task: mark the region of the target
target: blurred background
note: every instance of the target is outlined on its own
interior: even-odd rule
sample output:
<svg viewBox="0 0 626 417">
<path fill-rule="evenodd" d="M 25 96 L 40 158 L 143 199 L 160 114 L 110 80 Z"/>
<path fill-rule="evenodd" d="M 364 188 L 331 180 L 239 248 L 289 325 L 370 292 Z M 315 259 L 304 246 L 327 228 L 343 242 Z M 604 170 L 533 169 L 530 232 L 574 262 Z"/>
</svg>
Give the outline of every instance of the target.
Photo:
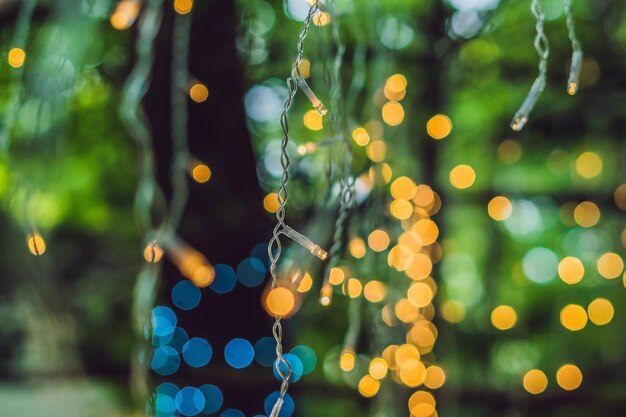
<svg viewBox="0 0 626 417">
<path fill-rule="evenodd" d="M 529 1 L 487 0 L 326 0 L 312 16 L 299 72 L 330 112 L 323 117 L 299 91 L 289 112 L 290 176 L 286 222 L 331 253 L 325 262 L 285 239 L 278 271 L 282 292 L 270 292 L 267 244 L 274 228 L 281 174 L 281 116 L 299 36 L 311 5 L 305 0 L 138 0 L 4 1 L 0 1 L 0 202 L 0 416 L 194 416 L 248 417 L 268 415 L 280 385 L 273 363 L 272 313 L 284 316 L 284 348 L 294 376 L 280 417 L 371 415 L 379 417 L 568 416 L 626 416 L 626 274 L 624 270 L 626 191 L 626 122 L 626 3 L 606 0 L 574 0 L 574 22 L 584 52 L 579 93 L 570 97 L 567 82 L 572 50 L 561 0 L 542 0 L 550 49 L 547 86 L 523 131 L 515 132 L 508 126 L 536 77 L 535 24 Z"/>
</svg>

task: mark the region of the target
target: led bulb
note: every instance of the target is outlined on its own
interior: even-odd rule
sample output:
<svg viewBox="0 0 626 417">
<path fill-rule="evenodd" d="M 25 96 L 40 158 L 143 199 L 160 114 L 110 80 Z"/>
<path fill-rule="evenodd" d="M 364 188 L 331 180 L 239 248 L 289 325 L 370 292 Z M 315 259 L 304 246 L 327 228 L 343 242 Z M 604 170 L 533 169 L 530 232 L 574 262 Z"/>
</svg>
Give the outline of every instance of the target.
<svg viewBox="0 0 626 417">
<path fill-rule="evenodd" d="M 568 82 L 567 91 L 569 95 L 574 95 L 578 92 L 580 75 L 582 67 L 583 55 L 582 51 L 578 50 L 575 50 L 572 55 L 572 60 L 569 75 Z"/>
<path fill-rule="evenodd" d="M 308 98 L 315 109 L 323 116 L 327 114 L 328 112 L 327 108 L 324 105 L 321 100 L 319 100 L 301 75 L 296 74 L 295 77 L 297 83 L 299 87 L 304 93 Z"/>
<path fill-rule="evenodd" d="M 325 283 L 322 287 L 320 293 L 320 299 L 319 301 L 322 306 L 329 306 L 332 300 L 332 288 L 329 283 Z"/>
<path fill-rule="evenodd" d="M 511 128 L 515 131 L 521 131 L 528 120 L 528 118 L 539 98 L 545 87 L 545 80 L 542 76 L 536 79 L 522 105 L 514 117 L 511 123 Z"/>
<path fill-rule="evenodd" d="M 326 251 L 306 237 L 285 224 L 281 232 L 299 244 L 321 260 L 326 260 L 328 255 Z"/>
</svg>

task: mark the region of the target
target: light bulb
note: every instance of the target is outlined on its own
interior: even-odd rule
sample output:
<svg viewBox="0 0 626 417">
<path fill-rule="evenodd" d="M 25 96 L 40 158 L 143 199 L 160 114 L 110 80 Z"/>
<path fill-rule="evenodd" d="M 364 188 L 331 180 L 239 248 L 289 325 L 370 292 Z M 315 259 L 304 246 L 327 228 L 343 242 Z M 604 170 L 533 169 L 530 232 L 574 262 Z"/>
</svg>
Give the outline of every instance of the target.
<svg viewBox="0 0 626 417">
<path fill-rule="evenodd" d="M 578 92 L 580 75 L 582 67 L 583 55 L 582 51 L 578 50 L 575 50 L 572 55 L 572 60 L 568 80 L 567 91 L 569 95 L 574 95 Z"/>
<path fill-rule="evenodd" d="M 545 87 L 546 82 L 542 76 L 536 79 L 522 105 L 514 117 L 511 123 L 511 128 L 515 131 L 521 131 L 528 120 L 528 118 Z"/>
<path fill-rule="evenodd" d="M 309 251 L 315 256 L 322 260 L 326 260 L 328 255 L 326 251 L 321 248 L 320 246 L 314 243 L 309 239 L 305 236 L 286 225 L 283 225 L 282 233 L 296 242 Z"/>
<path fill-rule="evenodd" d="M 319 100 L 312 90 L 308 85 L 302 76 L 296 73 L 295 79 L 299 87 L 304 93 L 308 98 L 315 109 L 323 116 L 327 114 L 328 112 L 327 108 L 324 105 L 321 100 Z"/>
<path fill-rule="evenodd" d="M 319 301 L 322 306 L 329 306 L 332 300 L 332 288 L 329 283 L 325 283 L 322 287 L 320 293 L 320 299 Z"/>
</svg>

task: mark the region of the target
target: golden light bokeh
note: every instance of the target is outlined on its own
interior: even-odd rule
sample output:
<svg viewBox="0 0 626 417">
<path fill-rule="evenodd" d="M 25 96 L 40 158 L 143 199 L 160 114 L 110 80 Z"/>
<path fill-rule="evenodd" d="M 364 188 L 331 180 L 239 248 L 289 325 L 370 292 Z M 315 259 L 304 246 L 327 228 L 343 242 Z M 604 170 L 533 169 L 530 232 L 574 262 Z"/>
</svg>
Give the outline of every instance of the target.
<svg viewBox="0 0 626 417">
<path fill-rule="evenodd" d="M 408 230 L 400 234 L 398 238 L 398 244 L 404 246 L 408 248 L 413 252 L 417 254 L 422 248 L 423 244 L 421 236 L 416 232 L 412 230 Z"/>
<path fill-rule="evenodd" d="M 410 413 L 412 417 L 430 417 L 434 415 L 435 411 L 436 402 L 434 396 L 430 393 L 426 391 L 418 391 L 411 395 L 408 401 L 408 406 Z"/>
<path fill-rule="evenodd" d="M 369 159 L 374 162 L 381 162 L 386 158 L 387 147 L 385 142 L 381 140 L 374 140 L 367 146 L 366 150 L 366 154 Z"/>
<path fill-rule="evenodd" d="M 371 232 L 368 237 L 368 245 L 373 251 L 377 252 L 381 252 L 387 249 L 390 243 L 390 239 L 388 233 L 384 230 L 378 229 Z"/>
<path fill-rule="evenodd" d="M 417 282 L 412 284 L 409 288 L 407 292 L 407 298 L 411 304 L 417 307 L 421 308 L 425 307 L 430 304 L 432 300 L 434 295 L 432 289 L 425 283 L 421 282 Z"/>
<path fill-rule="evenodd" d="M 602 298 L 597 298 L 590 303 L 587 309 L 589 320 L 596 325 L 601 326 L 605 325 L 610 323 L 613 318 L 614 314 L 614 308 L 612 304 L 609 300 Z"/>
<path fill-rule="evenodd" d="M 303 118 L 303 122 L 306 128 L 314 131 L 318 131 L 323 129 L 323 118 L 321 114 L 316 110 L 309 110 L 304 114 Z"/>
<path fill-rule="evenodd" d="M 9 50 L 8 55 L 8 62 L 11 67 L 15 68 L 19 68 L 23 66 L 25 61 L 26 55 L 24 50 L 16 47 Z"/>
<path fill-rule="evenodd" d="M 352 133 L 352 137 L 355 143 L 360 146 L 364 146 L 368 145 L 370 141 L 370 137 L 367 131 L 362 127 L 358 127 L 354 129 Z"/>
<path fill-rule="evenodd" d="M 173 6 L 175 11 L 180 14 L 187 14 L 192 10 L 193 4 L 193 0 L 174 0 L 174 6 Z"/>
<path fill-rule="evenodd" d="M 598 176 L 602 172 L 603 166 L 603 162 L 601 157 L 597 153 L 588 151 L 584 152 L 578 156 L 575 162 L 575 167 L 577 174 L 581 177 L 586 179 L 590 179 Z"/>
<path fill-rule="evenodd" d="M 385 359 L 381 358 L 375 358 L 370 361 L 369 368 L 369 375 L 373 378 L 378 380 L 383 379 L 387 375 L 388 369 L 388 365 Z"/>
<path fill-rule="evenodd" d="M 297 292 L 301 293 L 305 293 L 309 291 L 312 287 L 313 283 L 313 280 L 311 276 L 308 272 L 305 272 L 300 281 L 296 290 Z"/>
<path fill-rule="evenodd" d="M 331 285 L 339 285 L 343 283 L 345 279 L 346 275 L 343 269 L 339 267 L 332 267 L 329 272 L 329 276 L 328 280 Z"/>
<path fill-rule="evenodd" d="M 453 168 L 450 172 L 449 176 L 450 182 L 452 186 L 458 189 L 466 189 L 472 186 L 476 179 L 476 175 L 474 170 L 471 166 L 464 164 L 460 164 Z"/>
<path fill-rule="evenodd" d="M 356 358 L 354 352 L 350 350 L 344 350 L 341 355 L 340 357 L 340 361 L 339 365 L 341 370 L 345 372 L 349 372 L 353 370 L 356 362 Z"/>
<path fill-rule="evenodd" d="M 574 304 L 569 304 L 562 309 L 560 315 L 560 320 L 562 325 L 567 329 L 571 331 L 578 331 L 582 329 L 586 326 L 588 318 L 586 312 L 584 308 L 578 305 Z"/>
<path fill-rule="evenodd" d="M 382 109 L 382 115 L 383 121 L 387 124 L 391 126 L 396 126 L 402 123 L 404 119 L 405 115 L 404 108 L 400 103 L 394 101 L 390 101 L 385 103 Z"/>
<path fill-rule="evenodd" d="M 439 140 L 446 138 L 451 132 L 453 127 L 452 122 L 449 117 L 443 114 L 437 114 L 428 120 L 426 127 L 427 132 L 430 137 L 434 139 Z"/>
<path fill-rule="evenodd" d="M 417 191 L 417 187 L 413 180 L 405 176 L 401 176 L 393 181 L 390 187 L 390 193 L 394 199 L 411 200 L 415 195 Z"/>
<path fill-rule="evenodd" d="M 413 207 L 411 203 L 406 200 L 401 199 L 397 199 L 392 201 L 389 207 L 390 212 L 392 216 L 400 220 L 404 220 L 410 218 L 413 213 Z"/>
<path fill-rule="evenodd" d="M 401 299 L 394 305 L 394 312 L 397 318 L 401 321 L 405 323 L 410 323 L 415 321 L 419 316 L 419 309 L 410 303 L 408 299 Z"/>
<path fill-rule="evenodd" d="M 191 170 L 191 175 L 194 180 L 199 183 L 205 183 L 209 181 L 211 177 L 212 173 L 209 166 L 203 163 L 195 163 Z"/>
<path fill-rule="evenodd" d="M 624 269 L 624 262 L 620 256 L 616 253 L 609 252 L 604 254 L 600 256 L 597 262 L 597 269 L 599 274 L 603 277 L 607 279 L 614 279 L 619 277 Z"/>
<path fill-rule="evenodd" d="M 489 216 L 493 219 L 497 221 L 503 221 L 510 217 L 512 213 L 513 207 L 509 199 L 503 196 L 497 196 L 490 200 L 487 208 Z"/>
<path fill-rule="evenodd" d="M 427 255 L 423 253 L 418 253 L 409 258 L 407 258 L 407 262 L 411 262 L 410 266 L 405 270 L 405 274 L 410 278 L 417 281 L 422 280 L 428 278 L 431 272 L 433 267 L 431 258 Z"/>
<path fill-rule="evenodd" d="M 444 385 L 446 377 L 444 370 L 440 367 L 435 365 L 430 365 L 426 370 L 426 378 L 424 382 L 425 386 L 431 389 L 437 389 Z"/>
<path fill-rule="evenodd" d="M 365 243 L 361 238 L 357 237 L 353 237 L 349 242 L 348 247 L 349 252 L 354 258 L 361 259 L 365 257 L 367 251 Z"/>
<path fill-rule="evenodd" d="M 421 184 L 416 187 L 415 195 L 413 198 L 414 203 L 418 206 L 424 208 L 428 209 L 432 207 L 435 200 L 435 195 L 431 187 L 427 185 Z"/>
<path fill-rule="evenodd" d="M 358 384 L 359 393 L 363 396 L 367 398 L 375 396 L 378 392 L 380 388 L 380 382 L 376 379 L 369 375 L 364 375 L 361 379 Z"/>
<path fill-rule="evenodd" d="M 394 268 L 398 271 L 405 271 L 410 268 L 414 261 L 415 256 L 410 249 L 401 245 L 397 245 L 392 247 L 388 254 L 387 260 L 389 265 Z"/>
<path fill-rule="evenodd" d="M 422 358 L 416 346 L 409 344 L 403 344 L 398 346 L 394 353 L 395 362 L 399 368 L 408 361 L 411 360 L 419 361 Z"/>
<path fill-rule="evenodd" d="M 558 385 L 565 390 L 570 391 L 577 389 L 582 384 L 583 376 L 580 370 L 576 365 L 570 364 L 566 364 L 559 368 L 556 374 L 556 377 Z"/>
<path fill-rule="evenodd" d="M 577 205 L 574 210 L 574 219 L 577 224 L 585 228 L 589 228 L 595 226 L 599 221 L 601 216 L 600 211 L 598 207 L 594 202 L 584 201 Z"/>
<path fill-rule="evenodd" d="M 572 285 L 579 282 L 583 279 L 585 271 L 582 263 L 577 257 L 569 256 L 564 258 L 559 262 L 558 267 L 558 274 L 561 280 L 568 284 Z"/>
<path fill-rule="evenodd" d="M 139 13 L 140 9 L 140 3 L 135 0 L 122 0 L 117 4 L 115 9 L 110 17 L 110 22 L 113 28 L 117 30 L 124 30 L 129 28 L 133 24 L 137 17 Z"/>
<path fill-rule="evenodd" d="M 411 230 L 417 233 L 420 237 L 422 244 L 426 246 L 433 244 L 437 239 L 439 235 L 439 231 L 438 227 L 434 221 L 427 219 L 420 219 L 412 226 Z"/>
<path fill-rule="evenodd" d="M 280 206 L 278 199 L 278 194 L 275 192 L 271 192 L 266 195 L 263 200 L 263 205 L 265 210 L 270 213 L 276 213 L 278 210 Z"/>
<path fill-rule="evenodd" d="M 415 387 L 419 386 L 423 384 L 426 378 L 426 369 L 424 365 L 421 361 L 414 359 L 409 359 L 401 363 L 403 364 L 398 363 L 399 367 L 399 375 L 400 379 L 406 386 L 411 387 Z"/>
<path fill-rule="evenodd" d="M 387 294 L 387 290 L 385 284 L 379 281 L 374 280 L 367 282 L 363 289 L 364 296 L 369 302 L 376 303 L 380 302 L 384 300 Z"/>
<path fill-rule="evenodd" d="M 287 316 L 292 313 L 295 307 L 295 296 L 293 292 L 287 288 L 283 287 L 277 287 L 270 290 L 266 295 L 264 304 L 267 310 L 271 315 L 282 318 Z"/>
<path fill-rule="evenodd" d="M 37 256 L 43 255 L 46 251 L 46 245 L 45 241 L 41 235 L 37 233 L 33 233 L 28 236 L 27 241 L 28 246 L 30 253 Z"/>
<path fill-rule="evenodd" d="M 202 83 L 198 82 L 194 82 L 189 89 L 189 95 L 191 99 L 195 102 L 199 103 L 203 102 L 207 100 L 209 96 L 209 91 L 207 87 Z"/>
<path fill-rule="evenodd" d="M 356 298 L 360 296 L 363 290 L 363 286 L 361 282 L 358 278 L 349 278 L 347 282 L 346 288 L 347 294 L 349 298 Z"/>
<path fill-rule="evenodd" d="M 543 371 L 536 369 L 534 369 L 527 372 L 523 377 L 522 383 L 525 390 L 530 393 L 536 395 L 541 393 L 545 391 L 547 387 L 548 383 L 547 377 Z"/>
<path fill-rule="evenodd" d="M 514 327 L 517 321 L 517 314 L 514 308 L 510 306 L 504 305 L 500 305 L 493 310 L 491 314 L 491 322 L 494 327 L 500 330 L 508 330 Z"/>
<path fill-rule="evenodd" d="M 442 304 L 441 308 L 441 312 L 443 319 L 451 323 L 458 323 L 462 321 L 465 317 L 466 313 L 466 309 L 464 305 L 460 302 L 456 300 L 447 300 Z"/>
</svg>

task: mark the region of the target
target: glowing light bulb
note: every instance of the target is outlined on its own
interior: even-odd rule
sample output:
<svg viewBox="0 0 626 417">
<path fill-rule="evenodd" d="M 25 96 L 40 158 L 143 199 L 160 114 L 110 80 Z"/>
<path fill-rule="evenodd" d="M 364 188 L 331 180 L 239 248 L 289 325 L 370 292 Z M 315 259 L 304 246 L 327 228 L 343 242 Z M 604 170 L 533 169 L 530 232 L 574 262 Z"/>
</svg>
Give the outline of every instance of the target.
<svg viewBox="0 0 626 417">
<path fill-rule="evenodd" d="M 545 87 L 546 83 L 542 77 L 536 79 L 522 105 L 514 117 L 511 123 L 511 128 L 515 131 L 521 131 L 528 120 L 528 118 Z"/>
<path fill-rule="evenodd" d="M 282 233 L 296 242 L 309 251 L 315 256 L 322 260 L 326 260 L 328 256 L 327 252 L 318 245 L 314 243 L 309 239 L 305 236 L 286 225 L 284 225 L 281 233 Z"/>
<path fill-rule="evenodd" d="M 583 57 L 583 53 L 579 50 L 575 50 L 572 55 L 572 60 L 569 74 L 567 87 L 567 91 L 569 95 L 574 95 L 578 92 L 580 75 L 582 67 Z"/>
<path fill-rule="evenodd" d="M 28 235 L 27 243 L 28 243 L 29 250 L 32 254 L 36 256 L 40 256 L 44 254 L 46 250 L 46 244 L 42 236 L 38 233 L 33 233 Z"/>
<path fill-rule="evenodd" d="M 152 263 L 158 263 L 161 259 L 164 253 L 163 249 L 158 245 L 156 241 L 152 241 L 146 246 L 144 250 L 144 257 L 147 262 Z"/>
<path fill-rule="evenodd" d="M 323 306 L 329 306 L 332 300 L 332 288 L 330 284 L 325 283 L 322 287 L 320 293 L 320 304 Z"/>
<path fill-rule="evenodd" d="M 299 87 L 311 102 L 313 106 L 322 116 L 327 115 L 328 111 L 324 104 L 317 97 L 300 74 L 294 74 L 294 77 Z"/>
</svg>

